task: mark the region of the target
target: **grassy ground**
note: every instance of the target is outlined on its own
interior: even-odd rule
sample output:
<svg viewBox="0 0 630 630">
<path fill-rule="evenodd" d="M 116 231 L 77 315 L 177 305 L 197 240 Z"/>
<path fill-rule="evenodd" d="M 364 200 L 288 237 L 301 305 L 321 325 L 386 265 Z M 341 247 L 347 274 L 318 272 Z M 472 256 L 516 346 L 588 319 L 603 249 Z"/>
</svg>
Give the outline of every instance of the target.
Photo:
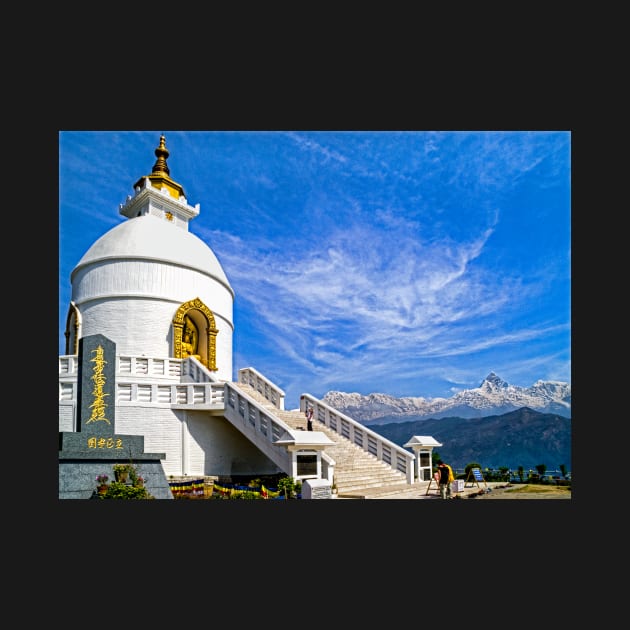
<svg viewBox="0 0 630 630">
<path fill-rule="evenodd" d="M 509 487 L 501 488 L 495 488 L 491 492 L 482 494 L 474 497 L 475 500 L 492 499 L 571 499 L 571 486 L 563 486 L 532 484 L 518 484 Z"/>
</svg>

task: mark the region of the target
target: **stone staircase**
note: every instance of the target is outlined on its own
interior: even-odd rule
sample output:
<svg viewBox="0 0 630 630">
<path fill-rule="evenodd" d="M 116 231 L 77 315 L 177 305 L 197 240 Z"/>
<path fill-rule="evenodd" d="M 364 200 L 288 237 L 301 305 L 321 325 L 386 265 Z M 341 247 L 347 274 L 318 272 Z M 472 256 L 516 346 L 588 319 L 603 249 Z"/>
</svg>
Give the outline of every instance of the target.
<svg viewBox="0 0 630 630">
<path fill-rule="evenodd" d="M 394 469 L 354 444 L 348 439 L 329 428 L 318 420 L 313 419 L 313 430 L 324 432 L 335 444 L 326 448 L 325 452 L 336 462 L 334 476 L 339 498 L 370 498 L 382 493 L 389 493 L 410 488 L 403 473 Z M 241 383 L 233 383 L 240 389 L 275 415 L 292 428 L 306 430 L 306 417 L 299 411 L 290 411 L 278 409 L 256 390 L 249 385 Z"/>
</svg>

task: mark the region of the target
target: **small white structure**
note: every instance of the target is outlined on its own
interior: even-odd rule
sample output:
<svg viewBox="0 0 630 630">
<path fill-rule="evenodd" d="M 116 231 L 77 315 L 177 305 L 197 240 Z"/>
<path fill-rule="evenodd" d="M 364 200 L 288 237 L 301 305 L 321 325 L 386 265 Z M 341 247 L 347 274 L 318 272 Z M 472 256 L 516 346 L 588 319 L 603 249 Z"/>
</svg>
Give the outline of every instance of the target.
<svg viewBox="0 0 630 630">
<path fill-rule="evenodd" d="M 417 479 L 420 481 L 430 481 L 432 472 L 432 451 L 434 447 L 439 447 L 443 446 L 431 436 L 413 436 L 403 447 L 410 448 L 414 451 L 416 458 L 416 463 Z"/>
<path fill-rule="evenodd" d="M 290 453 L 291 457 L 292 478 L 301 481 L 312 478 L 322 478 L 322 460 L 322 451 L 328 446 L 335 444 L 324 432 L 318 431 L 289 430 L 284 432 L 274 444 L 285 446 Z"/>
</svg>

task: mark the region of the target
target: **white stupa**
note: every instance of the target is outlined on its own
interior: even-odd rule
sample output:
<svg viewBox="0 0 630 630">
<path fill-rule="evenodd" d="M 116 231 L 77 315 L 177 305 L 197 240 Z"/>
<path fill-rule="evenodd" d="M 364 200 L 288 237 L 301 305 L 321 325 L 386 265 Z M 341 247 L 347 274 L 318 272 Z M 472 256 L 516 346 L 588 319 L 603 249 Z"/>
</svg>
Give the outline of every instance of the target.
<svg viewBox="0 0 630 630">
<path fill-rule="evenodd" d="M 72 295 L 66 322 L 66 354 L 60 358 L 59 431 L 75 431 L 77 424 L 77 379 L 79 338 L 102 334 L 116 344 L 116 433 L 144 435 L 146 451 L 167 453 L 162 465 L 167 475 L 230 474 L 244 462 L 270 470 L 278 469 L 228 422 L 223 421 L 223 384 L 233 379 L 233 310 L 234 292 L 216 256 L 206 243 L 189 231 L 189 222 L 200 214 L 199 205 L 189 206 L 182 186 L 170 177 L 165 137 L 161 136 L 155 154 L 157 158 L 150 174 L 142 177 L 134 185 L 134 192 L 118 209 L 127 220 L 107 232 L 92 245 L 71 273 Z"/>
<path fill-rule="evenodd" d="M 161 135 L 152 172 L 134 183 L 134 193 L 118 209 L 127 220 L 105 233 L 86 252 L 71 273 L 72 294 L 65 325 L 66 353 L 59 357 L 59 432 L 83 439 L 82 428 L 77 421 L 79 357 L 79 339 L 100 334 L 115 344 L 115 385 L 114 389 L 115 435 L 143 436 L 144 452 L 165 454 L 160 463 L 166 476 L 229 478 L 287 473 L 297 479 L 334 478 L 335 460 L 321 452 L 335 443 L 323 433 L 301 430 L 307 403 L 315 409 L 315 417 L 340 436 L 348 430 L 369 454 L 375 476 L 382 482 L 382 461 L 386 461 L 396 482 L 414 480 L 414 456 L 362 426 L 306 393 L 300 397 L 301 411 L 284 412 L 284 391 L 252 367 L 238 369 L 238 379 L 233 380 L 234 292 L 215 254 L 202 240 L 189 231 L 189 222 L 200 214 L 199 205 L 189 206 L 182 186 L 170 178 L 165 137 Z M 117 440 L 90 442 L 102 459 Z"/>
<path fill-rule="evenodd" d="M 100 333 L 114 341 L 120 354 L 178 358 L 193 354 L 220 379 L 231 380 L 233 371 L 232 356 L 234 291 L 213 251 L 200 239 L 189 231 L 189 221 L 199 215 L 199 203 L 194 207 L 188 205 L 182 186 L 171 179 L 166 161 L 169 155 L 163 135 L 155 152 L 157 159 L 150 175 L 140 178 L 134 187 L 135 191 L 120 208 L 120 213 L 128 219 L 99 238 L 84 255 L 71 274 L 72 300 L 67 337 L 67 354 L 75 354 L 79 337 Z M 186 334 L 189 329 L 194 351 L 182 344 Z"/>
</svg>

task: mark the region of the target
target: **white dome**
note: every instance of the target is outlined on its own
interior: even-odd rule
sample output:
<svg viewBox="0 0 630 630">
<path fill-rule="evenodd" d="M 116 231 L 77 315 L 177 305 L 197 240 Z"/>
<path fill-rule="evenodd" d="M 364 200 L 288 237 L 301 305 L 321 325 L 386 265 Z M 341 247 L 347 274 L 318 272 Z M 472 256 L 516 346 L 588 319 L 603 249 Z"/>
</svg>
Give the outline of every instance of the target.
<svg viewBox="0 0 630 630">
<path fill-rule="evenodd" d="M 174 356 L 174 340 L 173 319 L 179 307 L 198 298 L 212 313 L 217 331 L 216 350 L 217 379 L 232 380 L 233 299 L 234 293 L 218 260 L 208 245 L 184 228 L 165 219 L 146 214 L 127 220 L 111 229 L 93 244 L 71 273 L 72 300 L 81 315 L 80 337 L 101 333 L 116 344 L 116 353 L 122 355 L 166 358 Z"/>
<path fill-rule="evenodd" d="M 81 259 L 73 271 L 73 277 L 81 267 L 110 259 L 132 259 L 153 260 L 157 262 L 167 262 L 197 270 L 214 278 L 231 289 L 227 278 L 213 251 L 197 236 L 164 220 L 147 214 L 127 220 L 108 231 L 93 244 Z"/>
</svg>

